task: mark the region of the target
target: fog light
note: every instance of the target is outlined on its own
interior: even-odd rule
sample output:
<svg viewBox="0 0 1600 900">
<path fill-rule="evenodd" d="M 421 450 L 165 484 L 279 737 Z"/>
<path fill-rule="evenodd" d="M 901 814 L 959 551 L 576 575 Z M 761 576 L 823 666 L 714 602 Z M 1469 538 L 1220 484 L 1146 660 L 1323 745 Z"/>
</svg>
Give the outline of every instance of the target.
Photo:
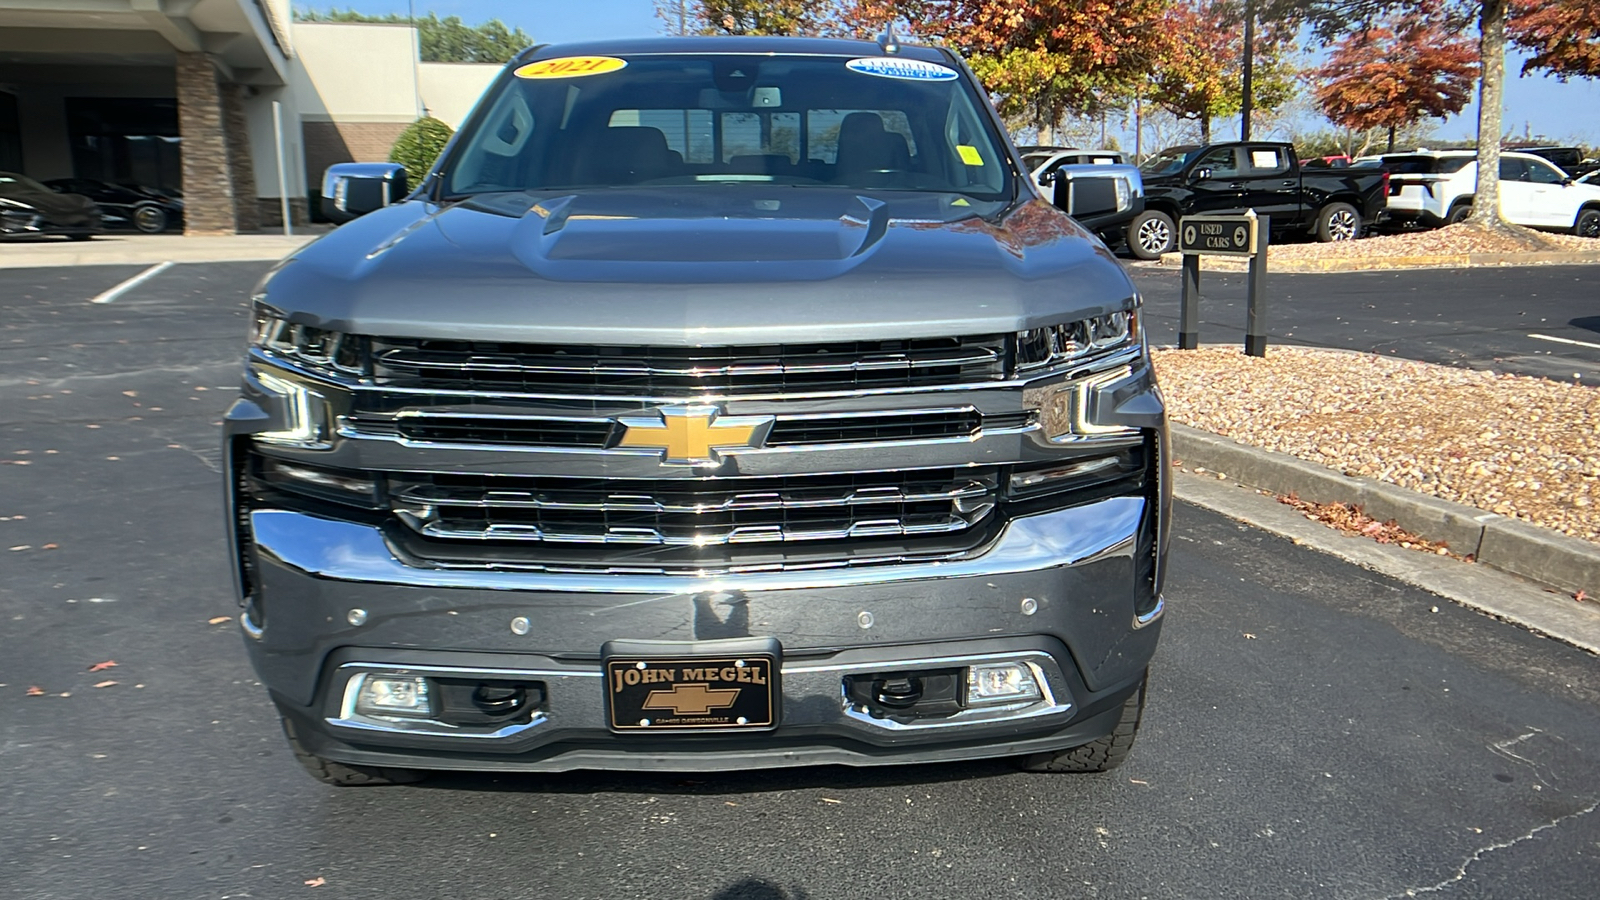
<svg viewBox="0 0 1600 900">
<path fill-rule="evenodd" d="M 363 715 L 428 717 L 432 713 L 427 679 L 420 677 L 406 677 L 367 675 L 360 689 L 356 703 L 356 712 Z"/>
<path fill-rule="evenodd" d="M 997 663 L 969 667 L 967 671 L 967 705 L 971 706 L 1032 701 L 1042 699 L 1042 691 L 1031 668 L 1023 663 Z"/>
</svg>

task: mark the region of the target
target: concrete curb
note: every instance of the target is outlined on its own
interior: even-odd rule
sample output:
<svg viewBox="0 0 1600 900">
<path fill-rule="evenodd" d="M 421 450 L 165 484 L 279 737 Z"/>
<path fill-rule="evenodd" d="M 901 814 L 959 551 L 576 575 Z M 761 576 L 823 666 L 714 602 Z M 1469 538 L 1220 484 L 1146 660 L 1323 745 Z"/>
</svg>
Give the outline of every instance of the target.
<svg viewBox="0 0 1600 900">
<path fill-rule="evenodd" d="M 1592 264 L 1600 264 L 1600 250 L 1594 251 L 1552 251 L 1509 253 L 1475 253 L 1309 260 L 1274 259 L 1269 252 L 1268 272 L 1289 274 L 1331 272 L 1380 271 L 1403 269 Z M 1246 261 L 1216 257 L 1202 257 L 1202 271 L 1246 272 Z M 1182 254 L 1170 253 L 1162 256 L 1160 266 L 1175 268 L 1181 266 Z"/>
<path fill-rule="evenodd" d="M 1581 590 L 1600 593 L 1600 545 L 1504 516 L 1422 494 L 1369 478 L 1353 477 L 1288 455 L 1245 445 L 1188 426 L 1172 425 L 1173 453 L 1190 473 L 1199 467 L 1249 486 L 1279 494 L 1294 494 L 1304 500 L 1321 503 L 1340 502 L 1358 504 L 1369 515 L 1382 521 L 1394 520 L 1400 527 L 1430 540 L 1446 542 L 1455 553 L 1473 554 L 1477 562 L 1572 593 Z"/>
<path fill-rule="evenodd" d="M 8 242 L 0 247 L 0 269 L 92 266 L 97 265 L 151 265 L 164 262 L 185 263 L 277 261 L 320 237 L 322 233 L 307 233 L 290 236 L 270 235 L 208 236 L 188 237 L 177 235 L 107 235 L 88 242 L 67 242 L 55 240 Z"/>
</svg>

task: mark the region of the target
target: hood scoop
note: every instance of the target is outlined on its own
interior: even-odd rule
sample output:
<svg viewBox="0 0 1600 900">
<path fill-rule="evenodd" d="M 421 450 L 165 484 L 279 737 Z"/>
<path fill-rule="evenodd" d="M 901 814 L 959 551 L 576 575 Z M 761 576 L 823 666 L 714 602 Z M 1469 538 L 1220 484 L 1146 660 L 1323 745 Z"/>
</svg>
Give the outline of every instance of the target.
<svg viewBox="0 0 1600 900">
<path fill-rule="evenodd" d="M 585 198 L 569 195 L 541 201 L 534 206 L 518 230 L 538 230 L 538 255 L 552 261 L 660 262 L 715 263 L 838 261 L 866 253 L 884 237 L 890 223 L 886 202 L 857 195 L 850 198 L 839 213 L 836 199 L 827 212 L 816 204 L 765 200 L 719 215 L 702 210 L 665 209 L 629 210 L 626 206 L 583 202 Z"/>
</svg>

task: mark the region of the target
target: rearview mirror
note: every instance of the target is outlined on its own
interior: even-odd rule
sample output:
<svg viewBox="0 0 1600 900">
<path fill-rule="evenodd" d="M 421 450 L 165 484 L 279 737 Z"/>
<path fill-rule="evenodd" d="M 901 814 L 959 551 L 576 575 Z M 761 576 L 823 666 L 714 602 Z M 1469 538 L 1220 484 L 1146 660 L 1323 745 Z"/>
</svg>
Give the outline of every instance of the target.
<svg viewBox="0 0 1600 900">
<path fill-rule="evenodd" d="M 342 223 L 397 202 L 407 194 L 407 176 L 404 166 L 392 163 L 341 163 L 329 167 L 324 176 L 322 190 L 322 213 L 335 222 Z"/>
</svg>

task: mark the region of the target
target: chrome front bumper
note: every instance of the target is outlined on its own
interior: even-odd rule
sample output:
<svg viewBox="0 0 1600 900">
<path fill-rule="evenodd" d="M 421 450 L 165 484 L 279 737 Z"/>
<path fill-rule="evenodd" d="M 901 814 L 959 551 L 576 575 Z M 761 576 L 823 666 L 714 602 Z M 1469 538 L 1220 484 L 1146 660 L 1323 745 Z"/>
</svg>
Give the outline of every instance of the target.
<svg viewBox="0 0 1600 900">
<path fill-rule="evenodd" d="M 1138 576 L 1135 555 L 1149 509 L 1142 497 L 1117 497 L 1012 521 L 979 556 L 948 562 L 695 578 L 669 575 L 587 575 L 425 568 L 403 561 L 378 528 L 283 510 L 255 510 L 250 516 L 259 568 L 255 605 L 241 617 L 254 664 L 279 705 L 322 755 L 350 763 L 534 770 L 598 767 L 717 768 L 724 752 L 750 766 L 950 759 L 1032 752 L 1093 740 L 1101 711 L 1138 683 L 1157 644 L 1162 607 Z M 724 737 L 646 738 L 613 734 L 606 727 L 600 649 L 607 640 L 714 641 L 774 637 L 781 646 L 781 723 L 774 732 Z M 348 701 L 350 680 L 367 672 L 398 671 L 539 680 L 548 704 L 523 725 L 470 733 L 447 725 L 362 718 Z M 1015 707 L 965 710 L 951 717 L 906 723 L 877 718 L 851 706 L 840 690 L 847 675 L 1015 658 L 1032 666 L 1045 690 L 1042 699 Z"/>
</svg>

